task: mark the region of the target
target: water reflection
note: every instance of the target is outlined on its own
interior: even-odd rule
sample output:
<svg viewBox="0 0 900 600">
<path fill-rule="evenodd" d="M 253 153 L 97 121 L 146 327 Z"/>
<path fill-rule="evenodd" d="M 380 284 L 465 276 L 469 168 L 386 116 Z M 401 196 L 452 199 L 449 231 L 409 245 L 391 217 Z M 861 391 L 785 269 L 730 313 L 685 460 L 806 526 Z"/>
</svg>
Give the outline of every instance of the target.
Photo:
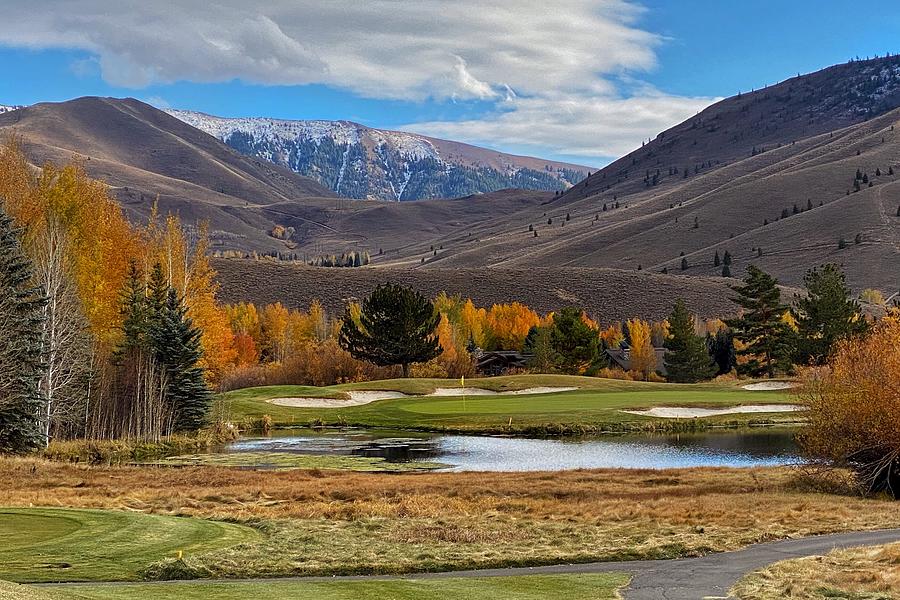
<svg viewBox="0 0 900 600">
<path fill-rule="evenodd" d="M 388 462 L 431 461 L 445 463 L 454 471 L 525 471 L 591 468 L 669 468 L 711 466 L 745 467 L 782 465 L 800 462 L 792 432 L 781 430 L 760 430 L 649 436 L 645 435 L 570 439 L 547 439 L 424 434 L 411 436 L 408 432 L 378 432 L 357 430 L 315 432 L 307 430 L 278 431 L 273 437 L 245 439 L 230 445 L 226 452 L 280 452 L 310 454 L 338 454 L 386 458 Z"/>
</svg>

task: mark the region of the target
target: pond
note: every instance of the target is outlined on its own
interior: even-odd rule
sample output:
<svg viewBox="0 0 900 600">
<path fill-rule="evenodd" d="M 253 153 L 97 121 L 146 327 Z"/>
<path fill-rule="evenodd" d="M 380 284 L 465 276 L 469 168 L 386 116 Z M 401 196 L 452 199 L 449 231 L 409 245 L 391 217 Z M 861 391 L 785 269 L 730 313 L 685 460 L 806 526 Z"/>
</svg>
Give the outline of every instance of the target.
<svg viewBox="0 0 900 600">
<path fill-rule="evenodd" d="M 384 458 L 387 462 L 436 462 L 444 464 L 452 471 L 531 471 L 606 468 L 634 468 L 743 467 L 787 465 L 801 462 L 792 432 L 787 430 L 758 430 L 659 435 L 641 435 L 556 439 L 475 436 L 356 430 L 287 430 L 277 432 L 270 437 L 243 439 L 226 447 L 224 452 L 266 452 L 323 455 L 346 455 Z"/>
</svg>

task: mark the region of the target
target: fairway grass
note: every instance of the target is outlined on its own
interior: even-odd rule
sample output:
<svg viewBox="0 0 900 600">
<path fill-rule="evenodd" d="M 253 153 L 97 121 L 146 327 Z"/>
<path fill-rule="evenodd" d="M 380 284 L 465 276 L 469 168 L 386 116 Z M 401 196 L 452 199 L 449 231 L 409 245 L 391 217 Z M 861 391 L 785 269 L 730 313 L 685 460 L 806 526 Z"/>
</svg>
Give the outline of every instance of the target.
<svg viewBox="0 0 900 600">
<path fill-rule="evenodd" d="M 540 434 L 701 428 L 707 426 L 738 426 L 754 424 L 796 423 L 800 417 L 790 413 L 735 414 L 701 419 L 663 419 L 622 412 L 659 406 L 730 407 L 746 404 L 790 404 L 791 396 L 784 391 L 749 391 L 741 389 L 740 383 L 670 384 L 625 381 L 560 375 L 525 375 L 467 380 L 466 386 L 499 391 L 523 390 L 536 387 L 578 387 L 573 391 L 528 395 L 427 397 L 437 388 L 461 387 L 458 380 L 411 379 L 369 382 L 320 388 L 304 386 L 274 386 L 239 390 L 222 394 L 228 418 L 237 422 L 254 423 L 268 415 L 276 426 L 343 425 L 473 433 L 523 433 Z M 271 404 L 269 400 L 288 397 L 317 397 L 338 398 L 348 390 L 396 391 L 416 395 L 409 398 L 382 400 L 363 405 L 334 408 L 293 408 Z"/>
<path fill-rule="evenodd" d="M 606 574 L 498 577 L 448 578 L 430 579 L 401 579 L 382 581 L 350 582 L 345 581 L 311 582 L 292 581 L 189 583 L 116 586 L 63 587 L 46 590 L 51 593 L 57 591 L 65 593 L 60 599 L 119 600 L 149 599 L 160 600 L 245 600 L 249 598 L 264 598 L 268 600 L 293 600 L 297 598 L 308 598 L 318 600 L 411 600 L 452 598 L 463 600 L 544 600 L 548 598 L 565 598 L 569 600 L 611 600 L 618 597 L 616 591 L 628 583 L 629 577 L 624 574 Z M 35 596 L 35 600 L 52 600 L 52 596 Z"/>
<path fill-rule="evenodd" d="M 791 468 L 567 471 L 555 473 L 443 473 L 373 474 L 326 470 L 255 471 L 212 467 L 157 468 L 117 466 L 90 467 L 29 459 L 0 459 L 0 504 L 21 506 L 54 504 L 184 515 L 245 523 L 261 535 L 217 550 L 188 549 L 180 561 L 171 542 L 151 552 L 145 548 L 170 530 L 160 531 L 157 521 L 139 521 L 118 539 L 99 528 L 95 540 L 77 539 L 62 525 L 55 525 L 62 538 L 40 533 L 48 526 L 28 526 L 36 533 L 30 547 L 9 550 L 29 572 L 18 580 L 35 580 L 49 560 L 82 566 L 82 579 L 133 578 L 135 573 L 147 579 L 230 579 L 305 575 L 404 574 L 414 572 L 693 556 L 738 548 L 758 542 L 819 534 L 900 526 L 900 512 L 894 502 L 810 491 Z M 85 544 L 107 562 L 87 571 L 82 564 Z M 55 543 L 52 557 L 41 555 L 51 542 Z M 149 520 L 144 514 L 111 513 Z M 0 554 L 0 564 L 7 565 L 7 555 Z M 12 535 L 14 543 L 25 537 Z"/>
<path fill-rule="evenodd" d="M 179 550 L 187 557 L 194 554 L 223 549 L 244 542 L 260 540 L 260 534 L 248 527 L 208 520 L 128 512 L 50 508 L 1 508 L 0 513 L 0 580 L 26 582 L 135 580 L 140 578 L 140 572 L 151 563 L 174 557 Z"/>
</svg>

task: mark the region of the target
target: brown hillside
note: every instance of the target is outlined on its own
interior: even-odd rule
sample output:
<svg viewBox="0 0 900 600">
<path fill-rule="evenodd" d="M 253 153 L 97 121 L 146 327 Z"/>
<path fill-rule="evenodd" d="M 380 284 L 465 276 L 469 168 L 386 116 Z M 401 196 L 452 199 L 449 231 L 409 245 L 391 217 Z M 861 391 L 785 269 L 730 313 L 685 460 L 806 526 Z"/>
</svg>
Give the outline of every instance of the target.
<svg viewBox="0 0 900 600">
<path fill-rule="evenodd" d="M 222 287 L 221 298 L 227 302 L 252 301 L 258 304 L 280 302 L 293 308 L 306 308 L 314 300 L 319 299 L 331 315 L 341 315 L 348 301 L 363 299 L 379 283 L 392 282 L 410 286 L 433 298 L 440 292 L 471 298 L 479 306 L 515 301 L 524 302 L 542 314 L 568 306 L 580 306 L 600 322 L 607 324 L 638 316 L 660 320 L 670 314 L 675 298 L 684 298 L 690 310 L 704 317 L 732 315 L 737 308 L 729 299 L 733 294 L 726 284 L 734 282 L 719 278 L 691 278 L 603 269 L 578 268 L 496 269 L 415 269 L 361 268 L 316 268 L 284 263 L 231 259 L 219 259 L 214 262 Z"/>
<path fill-rule="evenodd" d="M 148 105 L 133 99 L 82 98 L 62 103 L 44 103 L 0 115 L 0 134 L 11 134 L 18 138 L 30 160 L 38 165 L 48 161 L 60 164 L 76 159 L 81 160 L 90 175 L 105 181 L 133 218 L 145 218 L 157 195 L 164 211 L 178 212 L 188 221 L 210 219 L 213 228 L 228 233 L 228 237 L 248 240 L 249 245 L 270 245 L 265 236 L 269 223 L 256 223 L 240 214 L 239 208 L 266 205 L 312 197 L 334 197 L 333 193 L 313 181 L 271 164 L 242 156 L 214 138 Z"/>
<path fill-rule="evenodd" d="M 406 205 L 370 211 L 328 221 L 331 228 L 308 228 L 294 240 L 300 253 L 339 253 L 351 246 L 377 254 L 376 265 L 427 268 L 487 267 L 516 268 L 568 266 L 663 271 L 670 274 L 718 276 L 722 269 L 712 266 L 716 251 L 733 255 L 732 275 L 739 276 L 751 261 L 772 272 L 788 285 L 798 285 L 807 269 L 831 260 L 845 266 L 853 288 L 875 287 L 890 293 L 900 289 L 900 269 L 892 268 L 900 258 L 898 209 L 900 199 L 900 89 L 900 58 L 892 57 L 841 65 L 722 101 L 609 166 L 561 196 L 539 196 L 513 191 L 484 196 L 496 206 L 471 202 L 433 209 Z M 860 192 L 853 192 L 856 170 L 866 174 L 873 187 L 860 183 Z M 654 185 L 655 169 L 645 181 L 649 166 L 662 172 Z M 628 178 L 617 174 L 633 162 Z M 690 268 L 681 271 L 682 252 Z M 848 247 L 837 248 L 842 237 Z"/>
</svg>

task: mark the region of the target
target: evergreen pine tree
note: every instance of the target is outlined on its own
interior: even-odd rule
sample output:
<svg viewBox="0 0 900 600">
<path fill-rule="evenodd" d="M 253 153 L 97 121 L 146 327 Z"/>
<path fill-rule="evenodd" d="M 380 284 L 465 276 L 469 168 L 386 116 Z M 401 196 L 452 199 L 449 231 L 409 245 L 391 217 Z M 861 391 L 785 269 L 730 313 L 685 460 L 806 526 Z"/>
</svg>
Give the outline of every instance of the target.
<svg viewBox="0 0 900 600">
<path fill-rule="evenodd" d="M 0 203 L 0 330 L 2 334 L 0 345 L 0 453 L 20 453 L 34 450 L 42 444 L 41 409 L 43 405 L 40 389 L 40 383 L 45 367 L 42 360 L 42 309 L 45 301 L 40 290 L 32 284 L 32 265 L 21 248 L 20 234 Z"/>
<path fill-rule="evenodd" d="M 137 348 L 145 346 L 147 330 L 149 323 L 149 310 L 143 278 L 135 260 L 131 260 L 127 274 L 122 299 L 123 326 L 124 336 L 123 342 L 118 352 L 120 355 L 132 348 Z"/>
<path fill-rule="evenodd" d="M 689 266 L 688 261 L 686 257 L 683 257 L 681 261 L 681 269 L 682 271 L 687 270 Z"/>
<path fill-rule="evenodd" d="M 707 334 L 707 347 L 709 352 L 717 366 L 718 370 L 717 375 L 728 374 L 736 365 L 736 355 L 732 332 L 726 328 L 722 328 L 717 331 L 715 335 Z"/>
<path fill-rule="evenodd" d="M 678 299 L 668 319 L 669 325 L 669 335 L 665 343 L 667 351 L 664 358 L 669 382 L 692 383 L 712 378 L 717 370 L 713 361 L 710 356 L 704 339 L 695 334 L 693 317 L 689 313 L 683 300 Z"/>
<path fill-rule="evenodd" d="M 595 363 L 600 355 L 600 341 L 598 333 L 586 324 L 582 318 L 582 310 L 575 308 L 567 307 L 554 314 L 552 323 L 549 327 L 550 331 L 550 344 L 558 365 L 564 372 L 572 374 L 580 374 Z"/>
<path fill-rule="evenodd" d="M 742 285 L 731 288 L 739 294 L 733 301 L 743 308 L 743 316 L 725 321 L 732 330 L 735 338 L 743 343 L 745 347 L 737 354 L 749 357 L 747 363 L 739 366 L 739 370 L 755 376 L 765 375 L 771 378 L 779 368 L 788 368 L 792 349 L 791 331 L 784 319 L 788 307 L 781 303 L 781 293 L 775 279 L 754 265 L 750 265 Z"/>
<path fill-rule="evenodd" d="M 726 250 L 723 259 L 723 264 L 727 266 L 731 266 L 732 264 L 732 257 L 729 251 Z"/>
<path fill-rule="evenodd" d="M 721 259 L 717 249 L 714 256 L 714 267 L 719 267 L 721 264 Z"/>
<path fill-rule="evenodd" d="M 434 333 L 439 321 L 432 302 L 416 291 L 396 284 L 384 284 L 375 288 L 369 297 L 363 301 L 358 324 L 353 318 L 348 306 L 340 333 L 340 345 L 358 359 L 368 361 L 380 366 L 401 365 L 404 377 L 409 377 L 409 364 L 428 361 L 440 354 L 440 345 Z"/>
<path fill-rule="evenodd" d="M 157 360 L 164 370 L 166 377 L 165 400 L 172 414 L 174 431 L 191 431 L 199 429 L 207 420 L 212 394 L 205 380 L 203 369 L 198 365 L 203 353 L 200 344 L 201 332 L 187 315 L 187 309 L 173 288 L 169 288 L 165 302 L 156 319 L 151 323 L 148 336 Z"/>
<path fill-rule="evenodd" d="M 796 362 L 803 364 L 824 364 L 836 342 L 842 339 L 865 332 L 868 327 L 858 303 L 851 298 L 851 291 L 845 283 L 845 275 L 836 264 L 827 264 L 820 270 L 815 268 L 808 271 L 804 278 L 807 294 L 803 296 L 796 295 L 794 315 L 798 329 L 798 344 Z"/>
</svg>

